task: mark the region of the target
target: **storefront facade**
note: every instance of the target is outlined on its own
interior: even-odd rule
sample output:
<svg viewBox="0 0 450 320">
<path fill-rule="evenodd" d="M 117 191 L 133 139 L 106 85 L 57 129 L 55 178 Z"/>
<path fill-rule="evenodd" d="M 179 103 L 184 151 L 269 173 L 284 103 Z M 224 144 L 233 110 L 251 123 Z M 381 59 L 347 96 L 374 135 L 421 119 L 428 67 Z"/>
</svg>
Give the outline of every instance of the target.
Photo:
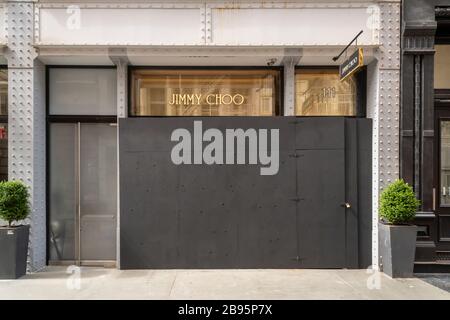
<svg viewBox="0 0 450 320">
<path fill-rule="evenodd" d="M 402 65 L 401 144 L 400 158 L 401 176 L 414 187 L 417 195 L 423 203 L 416 217 L 416 223 L 419 227 L 416 257 L 416 271 L 449 272 L 448 264 L 450 253 L 450 222 L 448 212 L 448 138 L 449 94 L 450 84 L 448 76 L 450 68 L 450 1 L 410 1 L 403 2 L 402 57 Z"/>
<path fill-rule="evenodd" d="M 0 1 L 0 15 L 5 21 L 5 55 L 8 89 L 8 116 L 1 123 L 8 123 L 8 178 L 24 180 L 31 187 L 33 212 L 31 216 L 30 267 L 36 270 L 49 263 L 114 265 L 120 268 L 222 268 L 233 267 L 364 268 L 372 264 L 378 266 L 377 202 L 380 190 L 399 176 L 400 1 L 297 2 L 224 1 L 123 2 Z M 364 51 L 364 66 L 343 81 L 339 79 L 339 66 L 358 47 Z M 362 30 L 359 38 L 340 59 L 332 60 Z"/>
</svg>

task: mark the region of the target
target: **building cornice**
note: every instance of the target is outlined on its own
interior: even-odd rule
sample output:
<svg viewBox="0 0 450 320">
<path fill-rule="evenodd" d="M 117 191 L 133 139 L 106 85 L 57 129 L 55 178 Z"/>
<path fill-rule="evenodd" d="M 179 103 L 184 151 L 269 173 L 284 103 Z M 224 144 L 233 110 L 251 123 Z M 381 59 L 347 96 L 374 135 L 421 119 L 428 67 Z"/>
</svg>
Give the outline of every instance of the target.
<svg viewBox="0 0 450 320">
<path fill-rule="evenodd" d="M 434 36 L 434 35 L 436 31 L 437 25 L 436 21 L 423 21 L 417 22 L 419 21 L 415 21 L 413 22 L 405 22 L 403 25 L 403 35 L 406 36 Z"/>
<path fill-rule="evenodd" d="M 435 11 L 436 18 L 446 18 L 450 19 L 450 7 L 437 7 L 436 6 Z"/>
<path fill-rule="evenodd" d="M 436 31 L 437 25 L 436 21 L 408 21 L 403 24 L 402 50 L 404 54 L 434 54 L 434 39 Z"/>
<path fill-rule="evenodd" d="M 434 54 L 435 50 L 434 49 L 434 34 L 432 35 L 418 35 L 404 36 L 402 40 L 403 48 L 403 54 Z"/>
</svg>

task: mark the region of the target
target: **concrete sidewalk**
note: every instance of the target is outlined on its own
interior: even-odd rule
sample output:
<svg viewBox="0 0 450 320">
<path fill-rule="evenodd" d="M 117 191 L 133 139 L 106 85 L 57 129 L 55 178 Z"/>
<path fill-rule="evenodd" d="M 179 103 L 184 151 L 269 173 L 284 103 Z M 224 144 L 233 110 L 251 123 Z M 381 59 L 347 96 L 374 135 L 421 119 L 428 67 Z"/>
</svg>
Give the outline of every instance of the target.
<svg viewBox="0 0 450 320">
<path fill-rule="evenodd" d="M 125 271 L 113 269 L 92 268 L 70 269 L 63 267 L 49 267 L 41 272 L 35 273 L 18 280 L 0 280 L 0 299 L 446 299 L 450 300 L 450 293 L 433 286 L 417 278 L 394 280 L 380 273 L 371 273 L 365 270 L 129 270 Z"/>
</svg>

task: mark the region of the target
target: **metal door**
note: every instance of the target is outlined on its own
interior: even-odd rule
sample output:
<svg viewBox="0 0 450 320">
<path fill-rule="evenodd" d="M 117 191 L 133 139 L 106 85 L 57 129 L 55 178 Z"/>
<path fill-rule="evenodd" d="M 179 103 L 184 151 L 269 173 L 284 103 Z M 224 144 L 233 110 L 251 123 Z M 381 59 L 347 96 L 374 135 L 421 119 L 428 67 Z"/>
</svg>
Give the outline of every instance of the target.
<svg viewBox="0 0 450 320">
<path fill-rule="evenodd" d="M 300 156 L 297 165 L 299 176 L 297 181 L 299 198 L 297 212 L 298 216 L 299 260 L 301 267 L 308 268 L 345 268 L 345 220 L 346 208 L 341 204 L 345 203 L 344 150 L 303 150 L 296 153 Z"/>
<path fill-rule="evenodd" d="M 114 261 L 116 257 L 117 178 L 117 166 L 116 127 L 109 124 L 88 123 L 80 125 L 80 135 L 79 170 L 80 174 L 79 181 L 79 215 L 80 237 L 80 261 Z"/>
<path fill-rule="evenodd" d="M 345 178 L 345 123 L 343 118 L 331 119 L 318 119 L 298 120 L 296 135 L 297 181 L 297 228 L 299 255 L 298 259 L 300 267 L 307 268 L 346 268 L 346 250 L 345 241 L 346 237 Z"/>
<path fill-rule="evenodd" d="M 371 122 L 365 119 L 269 117 L 197 118 L 176 117 L 172 118 L 129 118 L 120 120 L 120 176 L 121 192 L 121 269 L 150 268 L 358 268 L 358 260 L 370 255 L 371 220 L 370 197 L 370 150 Z M 191 129 L 194 121 L 202 120 L 204 129 L 215 128 L 223 133 L 227 128 L 258 129 L 275 128 L 279 130 L 279 173 L 271 176 L 260 175 L 258 166 L 246 164 L 236 165 L 174 165 L 171 159 L 171 133 L 178 128 Z M 345 208 L 346 201 L 352 200 L 351 208 Z M 346 130 L 346 124 L 352 124 L 353 130 Z"/>
<path fill-rule="evenodd" d="M 50 263 L 73 263 L 87 265 L 114 265 L 116 258 L 117 192 L 117 132 L 114 124 L 104 123 L 53 123 L 50 127 L 50 215 L 49 231 Z"/>
</svg>

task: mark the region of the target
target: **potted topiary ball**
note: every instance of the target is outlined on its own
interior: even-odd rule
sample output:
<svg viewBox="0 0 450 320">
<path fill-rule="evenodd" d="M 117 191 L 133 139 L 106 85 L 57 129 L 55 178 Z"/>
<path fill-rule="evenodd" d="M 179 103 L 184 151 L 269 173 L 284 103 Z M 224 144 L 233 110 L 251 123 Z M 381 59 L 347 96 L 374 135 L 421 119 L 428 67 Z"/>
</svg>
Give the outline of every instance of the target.
<svg viewBox="0 0 450 320">
<path fill-rule="evenodd" d="M 412 187 L 400 179 L 389 185 L 381 194 L 379 210 L 380 214 L 379 232 L 380 246 L 379 244 L 382 271 L 393 278 L 398 277 L 411 277 L 413 274 L 417 230 L 415 225 L 411 225 L 420 204 L 420 200 L 417 200 Z"/>
<path fill-rule="evenodd" d="M 0 220 L 7 222 L 7 226 L 0 226 L 0 279 L 16 279 L 24 275 L 26 270 L 29 234 L 29 225 L 17 225 L 14 223 L 23 220 L 28 217 L 30 211 L 29 202 L 29 195 L 28 188 L 22 182 L 16 181 L 5 181 L 0 183 Z"/>
</svg>

